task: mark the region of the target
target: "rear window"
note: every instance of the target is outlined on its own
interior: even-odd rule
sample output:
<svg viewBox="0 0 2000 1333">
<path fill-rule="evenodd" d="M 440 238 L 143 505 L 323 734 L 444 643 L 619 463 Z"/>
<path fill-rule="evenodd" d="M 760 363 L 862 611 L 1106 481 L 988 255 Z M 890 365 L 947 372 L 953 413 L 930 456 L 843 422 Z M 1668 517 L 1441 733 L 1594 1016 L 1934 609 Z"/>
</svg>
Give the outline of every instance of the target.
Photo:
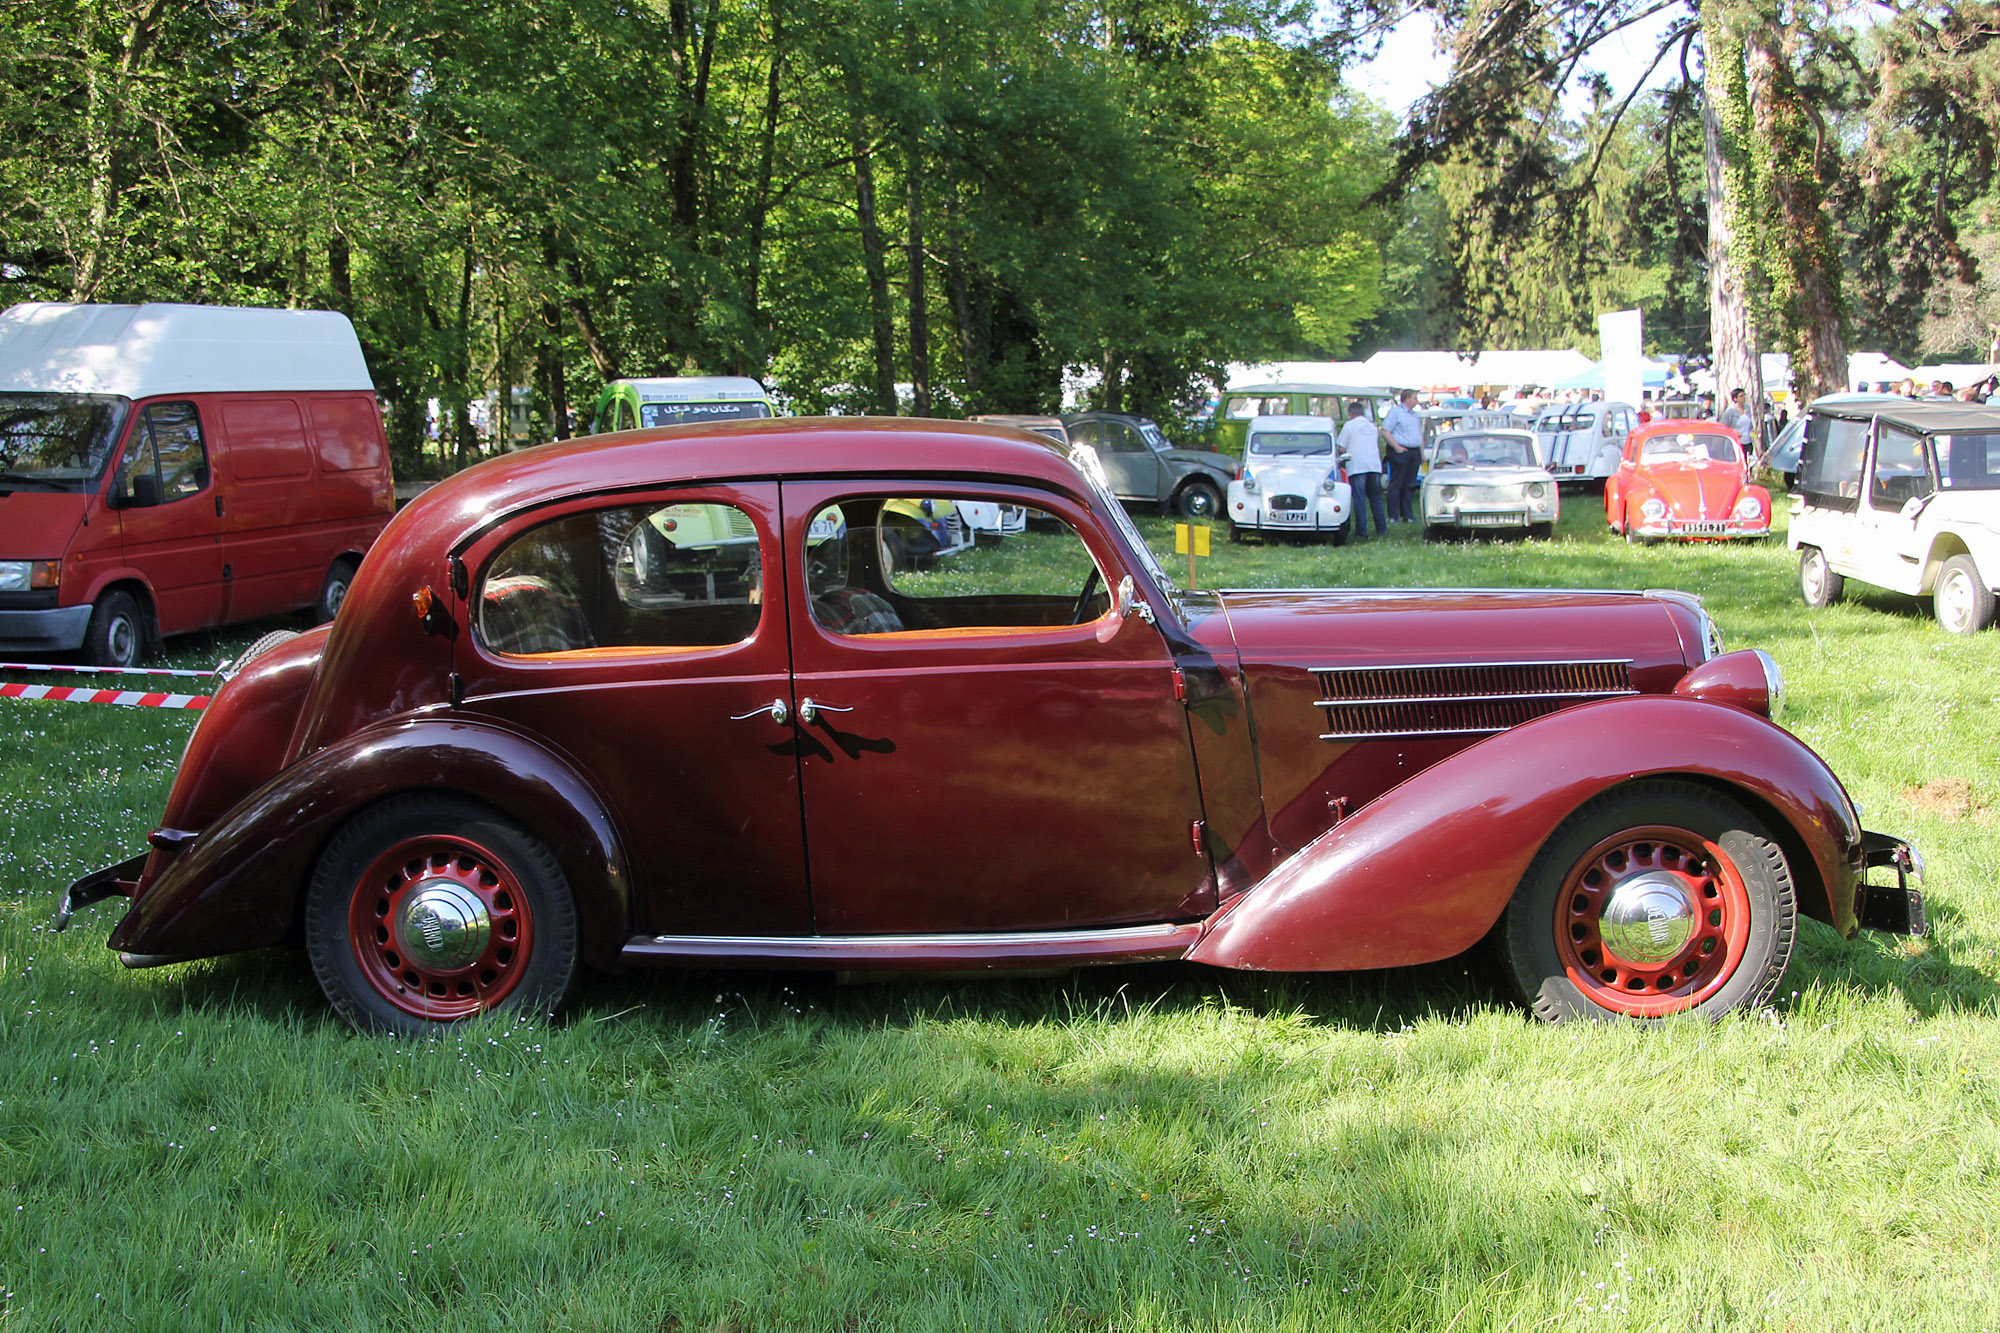
<svg viewBox="0 0 2000 1333">
<path fill-rule="evenodd" d="M 2000 489 L 2000 433 L 1944 435 L 1935 437 L 1938 465 L 1944 489 L 1963 490 Z"/>
<path fill-rule="evenodd" d="M 763 419 L 771 416 L 768 406 L 761 401 L 730 402 L 641 403 L 639 407 L 639 425 L 647 427 L 662 426 L 695 422 L 744 419 Z"/>
</svg>

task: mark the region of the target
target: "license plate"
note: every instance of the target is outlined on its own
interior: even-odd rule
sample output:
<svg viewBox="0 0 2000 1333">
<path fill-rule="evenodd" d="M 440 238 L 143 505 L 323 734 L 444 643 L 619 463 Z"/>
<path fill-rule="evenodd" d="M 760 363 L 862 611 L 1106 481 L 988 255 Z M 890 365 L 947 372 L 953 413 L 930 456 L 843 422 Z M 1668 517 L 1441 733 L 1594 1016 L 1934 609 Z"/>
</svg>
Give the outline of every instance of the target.
<svg viewBox="0 0 2000 1333">
<path fill-rule="evenodd" d="M 1525 515 L 1518 512 L 1481 512 L 1461 514 L 1461 520 L 1469 526 L 1522 526 L 1525 522 Z"/>
<path fill-rule="evenodd" d="M 1267 513 L 1266 522 L 1289 525 L 1308 525 L 1312 519 L 1312 513 L 1306 510 L 1290 511 L 1273 510 Z"/>
<path fill-rule="evenodd" d="M 1727 524 L 1722 521 L 1688 521 L 1669 524 L 1669 532 L 1693 535 L 1719 535 L 1727 531 Z"/>
</svg>

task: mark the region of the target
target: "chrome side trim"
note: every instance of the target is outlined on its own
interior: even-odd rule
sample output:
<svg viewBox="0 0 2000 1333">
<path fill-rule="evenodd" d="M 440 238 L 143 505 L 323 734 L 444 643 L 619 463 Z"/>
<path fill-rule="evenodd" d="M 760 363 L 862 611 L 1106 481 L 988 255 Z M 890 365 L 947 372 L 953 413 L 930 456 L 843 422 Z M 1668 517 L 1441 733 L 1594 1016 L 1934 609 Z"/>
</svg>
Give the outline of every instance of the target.
<svg viewBox="0 0 2000 1333">
<path fill-rule="evenodd" d="M 1637 689 L 1569 690 L 1533 692 L 1453 695 L 1438 694 L 1372 697 L 1365 699 L 1320 699 L 1314 701 L 1314 707 L 1354 707 L 1366 705 L 1413 704 L 1444 702 L 1469 703 L 1548 699 L 1584 700 L 1592 698 L 1626 697 L 1640 693 Z"/>
<path fill-rule="evenodd" d="M 1161 924 L 1137 927 L 1039 932 L 970 932 L 919 934 L 780 936 L 697 936 L 657 935 L 648 938 L 654 944 L 712 948 L 809 947 L 820 949 L 848 948 L 866 945 L 892 945 L 905 948 L 1012 947 L 1033 944 L 1059 944 L 1157 940 L 1177 937 L 1187 929 L 1185 925 Z"/>
<path fill-rule="evenodd" d="M 1631 666 L 1632 658 L 1578 659 L 1546 659 L 1503 661 L 1483 660 L 1431 661 L 1392 663 L 1363 666 L 1336 666 L 1307 668 L 1314 674 L 1349 673 L 1383 673 L 1396 671 L 1459 668 L 1502 668 L 1600 666 Z"/>
<path fill-rule="evenodd" d="M 694 963 L 707 965 L 873 967 L 931 970 L 972 967 L 995 968 L 1070 963 L 1137 961 L 1180 957 L 1198 941 L 1205 926 L 1200 922 L 1033 932 L 966 932 L 916 934 L 787 936 L 705 936 L 659 935 L 633 937 L 621 950 L 622 958 L 635 963 Z"/>
</svg>

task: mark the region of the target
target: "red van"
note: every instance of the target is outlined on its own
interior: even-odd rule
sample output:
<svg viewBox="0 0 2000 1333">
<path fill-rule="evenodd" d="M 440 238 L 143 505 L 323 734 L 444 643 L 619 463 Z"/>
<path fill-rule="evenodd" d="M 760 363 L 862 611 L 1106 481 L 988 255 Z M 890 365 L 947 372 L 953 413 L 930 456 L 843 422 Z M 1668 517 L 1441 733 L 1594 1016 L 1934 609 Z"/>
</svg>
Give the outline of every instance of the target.
<svg viewBox="0 0 2000 1333">
<path fill-rule="evenodd" d="M 346 316 L 331 312 L 173 305 L 75 305 L 36 302 L 0 312 L 0 652 L 75 653 L 103 666 L 130 666 L 167 635 L 309 607 L 323 621 L 336 613 L 362 557 L 394 512 L 393 486 L 381 416 L 358 340 Z"/>
</svg>

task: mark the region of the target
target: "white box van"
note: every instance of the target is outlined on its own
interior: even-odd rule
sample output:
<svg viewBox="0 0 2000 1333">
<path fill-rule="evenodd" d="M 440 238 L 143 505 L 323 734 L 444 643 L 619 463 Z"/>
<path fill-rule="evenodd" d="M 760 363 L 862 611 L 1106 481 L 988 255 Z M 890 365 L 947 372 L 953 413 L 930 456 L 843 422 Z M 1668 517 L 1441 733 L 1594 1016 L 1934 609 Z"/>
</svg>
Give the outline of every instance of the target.
<svg viewBox="0 0 2000 1333">
<path fill-rule="evenodd" d="M 346 316 L 331 312 L 173 305 L 79 305 L 36 303 L 0 312 L 0 652 L 82 653 L 95 665 L 129 666 L 166 635 L 305 608 L 328 620 L 337 611 L 360 560 L 394 512 L 392 477 L 380 411 L 358 341 Z"/>
</svg>

